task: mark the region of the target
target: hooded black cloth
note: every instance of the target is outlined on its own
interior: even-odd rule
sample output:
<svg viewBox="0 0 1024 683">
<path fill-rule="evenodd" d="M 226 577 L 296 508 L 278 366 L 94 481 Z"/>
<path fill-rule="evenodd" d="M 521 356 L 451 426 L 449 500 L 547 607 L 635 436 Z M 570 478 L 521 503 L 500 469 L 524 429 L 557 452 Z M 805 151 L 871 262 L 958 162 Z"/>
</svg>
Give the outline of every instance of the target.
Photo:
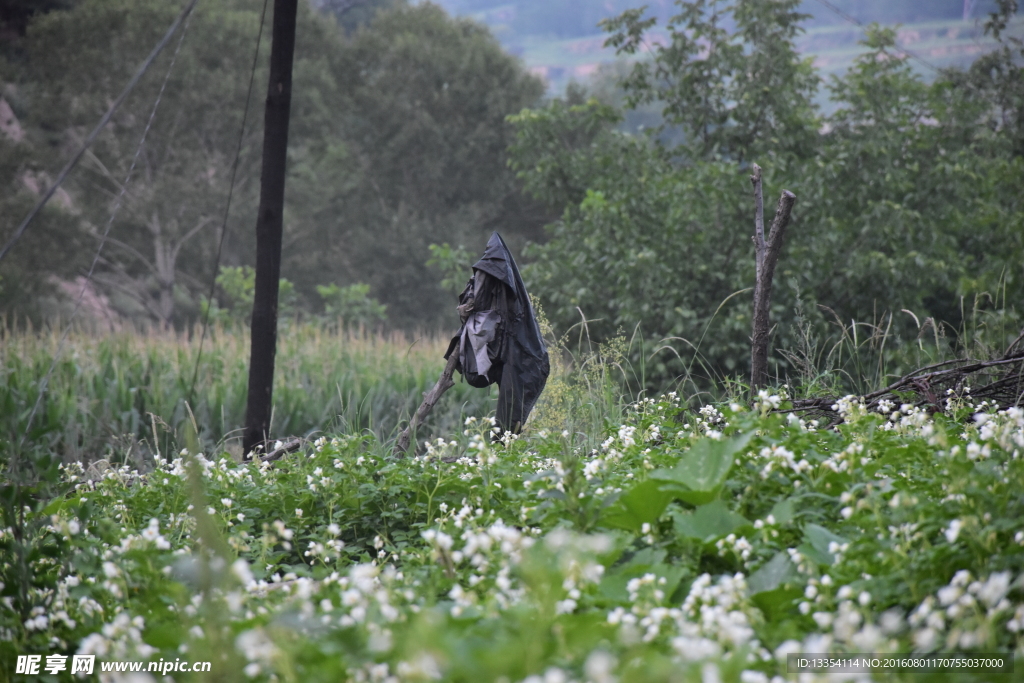
<svg viewBox="0 0 1024 683">
<path fill-rule="evenodd" d="M 549 357 L 524 284 L 511 252 L 496 231 L 489 240 L 483 256 L 473 267 L 473 274 L 460 298 L 459 311 L 463 326 L 453 339 L 444 358 L 457 351 L 459 355 L 456 368 L 473 387 L 485 387 L 497 382 L 500 388 L 496 412 L 497 425 L 504 431 L 519 433 L 545 385 L 549 372 Z"/>
</svg>

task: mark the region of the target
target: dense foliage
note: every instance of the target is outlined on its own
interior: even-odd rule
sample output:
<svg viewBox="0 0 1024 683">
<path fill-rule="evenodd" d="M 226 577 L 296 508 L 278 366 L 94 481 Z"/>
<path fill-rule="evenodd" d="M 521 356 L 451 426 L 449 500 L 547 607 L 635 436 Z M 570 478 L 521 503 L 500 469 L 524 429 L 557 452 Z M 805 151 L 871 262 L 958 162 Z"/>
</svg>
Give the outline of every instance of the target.
<svg viewBox="0 0 1024 683">
<path fill-rule="evenodd" d="M 0 330 L 0 467 L 5 478 L 12 458 L 40 454 L 70 462 L 113 458 L 139 466 L 159 453 L 174 452 L 187 444 L 199 450 L 232 439 L 245 418 L 249 352 L 248 335 L 229 321 L 212 327 L 200 350 L 200 331 L 192 330 L 190 335 L 153 331 L 145 335 L 126 331 L 102 335 L 74 332 L 63 339 L 59 330 L 27 334 L 8 329 Z M 375 430 L 385 438 L 419 405 L 423 392 L 433 385 L 443 366 L 448 339 L 388 337 L 338 325 L 338 320 L 300 324 L 291 319 L 283 322 L 278 336 L 272 429 L 277 436 L 305 436 L 327 429 Z M 488 409 L 489 394 L 462 383 L 446 394 L 430 416 L 428 427 L 449 430 L 458 425 L 463 411 L 483 412 Z M 219 311 L 230 318 L 234 311 Z"/>
<path fill-rule="evenodd" d="M 184 451 L 149 471 L 37 461 L 35 486 L 2 487 L 0 665 L 8 677 L 16 653 L 95 653 L 100 661 L 212 661 L 209 677 L 175 673 L 175 680 L 390 681 L 699 681 L 754 682 L 798 680 L 785 669 L 789 652 L 1018 652 L 1024 651 L 1024 531 L 1019 491 L 1024 482 L 1024 411 L 973 404 L 968 389 L 945 400 L 945 412 L 934 415 L 913 406 L 883 405 L 884 414 L 869 414 L 852 398 L 834 407 L 845 420 L 838 428 L 769 411 L 785 405 L 785 396 L 763 393 L 752 411 L 734 403 L 683 414 L 676 395 L 640 402 L 588 424 L 566 421 L 564 430 L 491 440 L 491 421 L 470 418 L 463 432 L 428 441 L 417 456 L 397 461 L 370 435 L 339 435 L 275 464 L 239 464 L 223 455 Z M 857 680 L 910 680 L 879 671 Z M 911 673 L 914 681 L 947 680 L 949 675 Z M 988 671 L 972 680 L 1009 680 Z"/>
<path fill-rule="evenodd" d="M 950 340 L 962 332 L 965 307 L 999 308 L 993 301 L 1018 302 L 1024 293 L 1018 265 L 1024 256 L 1024 210 L 1019 189 L 1024 178 L 1024 159 L 1018 151 L 1022 46 L 1004 31 L 1016 7 L 1007 1 L 989 23 L 989 32 L 1003 37 L 1004 47 L 966 73 L 948 72 L 927 85 L 913 72 L 891 29 L 872 28 L 853 69 L 824 88 L 834 111 L 824 116 L 815 104 L 820 83 L 810 63 L 795 52 L 792 41 L 801 29 L 796 0 L 684 3 L 667 28 L 669 40 L 653 44 L 651 58 L 637 61 L 622 82 L 629 107 L 654 103 L 663 108 L 664 128 L 647 140 L 615 131 L 616 115 L 604 105 L 578 98 L 517 115 L 513 163 L 528 190 L 563 214 L 549 229 L 550 242 L 533 248 L 529 277 L 555 323 L 566 328 L 587 316 L 591 334 L 600 339 L 638 325 L 648 339 L 675 339 L 683 362 L 666 359 L 656 373 L 663 378 L 680 375 L 697 348 L 711 375 L 724 375 L 744 367 L 750 326 L 750 294 L 738 295 L 753 285 L 753 206 L 748 179 L 750 162 L 765 168 L 766 214 L 770 222 L 775 199 L 784 187 L 796 193 L 797 203 L 775 280 L 772 317 L 777 322 L 776 347 L 794 349 L 799 336 L 798 315 L 821 336 L 842 337 L 862 322 L 908 341 L 919 336 L 929 320 Z M 628 55 L 642 54 L 655 24 L 636 9 L 606 23 L 609 44 Z"/>
<path fill-rule="evenodd" d="M 455 14 L 467 14 L 481 18 L 503 40 L 516 44 L 547 39 L 592 36 L 599 33 L 598 24 L 601 19 L 637 5 L 629 0 L 607 0 L 601 3 L 580 3 L 568 0 L 438 0 L 438 4 Z M 829 5 L 846 15 L 863 22 L 876 22 L 887 24 L 921 22 L 962 18 L 964 9 L 963 0 L 935 0 L 925 3 L 914 0 L 830 0 Z M 826 5 L 815 0 L 804 0 L 799 7 L 802 12 L 813 15 L 812 25 L 834 24 L 843 21 L 842 17 Z M 672 3 L 668 0 L 657 0 L 647 4 L 652 13 L 665 17 L 672 16 Z M 995 0 L 976 0 L 973 4 L 973 17 L 984 16 L 995 4 Z M 340 4 L 343 0 L 332 0 Z"/>
<path fill-rule="evenodd" d="M 283 275 L 295 285 L 296 307 L 315 314 L 326 310 L 317 288 L 369 286 L 368 296 L 384 303 L 390 324 L 408 329 L 438 326 L 449 302 L 425 265 L 431 240 L 481 246 L 492 231 L 499 228 L 518 249 L 528 238 L 539 239 L 545 214 L 519 192 L 503 153 L 510 137 L 504 116 L 536 103 L 544 86 L 477 24 L 451 18 L 435 5 L 374 2 L 349 7 L 321 2 L 323 13 L 300 1 L 289 144 Z M 101 235 L 111 230 L 95 271 L 99 294 L 107 296 L 111 314 L 181 327 L 195 319 L 217 271 L 215 260 L 232 177 L 236 178 L 221 265 L 234 268 L 252 264 L 270 22 L 264 28 L 244 135 L 240 136 L 263 3 L 204 0 L 69 178 L 51 210 L 37 221 L 0 268 L 0 312 L 41 321 L 57 311 L 40 304 L 58 289 L 51 276 L 65 279 L 88 268 Z M 84 1 L 52 5 L 34 16 L 0 65 L 0 109 L 6 111 L 0 141 L 0 236 L 5 242 L 38 195 L 101 116 L 181 9 L 178 4 L 152 0 Z M 230 305 L 230 293 L 219 289 L 221 304 Z"/>
</svg>

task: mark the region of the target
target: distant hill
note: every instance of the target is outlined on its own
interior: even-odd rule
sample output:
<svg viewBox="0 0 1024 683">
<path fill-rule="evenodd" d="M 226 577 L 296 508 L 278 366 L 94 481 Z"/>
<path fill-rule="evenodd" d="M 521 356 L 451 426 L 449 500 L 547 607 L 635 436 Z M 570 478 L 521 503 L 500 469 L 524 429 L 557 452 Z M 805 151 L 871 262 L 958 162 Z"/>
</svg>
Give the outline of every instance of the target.
<svg viewBox="0 0 1024 683">
<path fill-rule="evenodd" d="M 983 36 L 984 17 L 994 8 L 994 0 L 804 0 L 801 11 L 812 16 L 805 24 L 806 32 L 797 43 L 801 51 L 815 56 L 817 66 L 826 74 L 843 72 L 860 50 L 858 44 L 864 32 L 856 23 L 902 24 L 899 34 L 900 45 L 921 58 L 914 65 L 927 76 L 935 71 L 932 67 L 965 66 L 992 46 Z M 659 17 L 659 26 L 678 9 L 671 0 L 531 0 L 432 0 L 454 15 L 471 17 L 487 25 L 508 51 L 521 57 L 532 70 L 547 79 L 550 92 L 561 92 L 570 80 L 585 80 L 597 71 L 599 66 L 616 60 L 613 51 L 603 47 L 605 35 L 597 25 L 600 21 L 642 4 L 647 4 L 649 14 Z"/>
</svg>

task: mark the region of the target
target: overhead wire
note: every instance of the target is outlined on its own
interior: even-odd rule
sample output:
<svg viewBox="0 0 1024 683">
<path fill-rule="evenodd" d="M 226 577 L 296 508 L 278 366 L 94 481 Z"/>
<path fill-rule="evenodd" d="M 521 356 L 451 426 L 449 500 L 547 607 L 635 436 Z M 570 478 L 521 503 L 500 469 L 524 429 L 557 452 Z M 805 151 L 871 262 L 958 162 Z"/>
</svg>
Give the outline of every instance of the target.
<svg viewBox="0 0 1024 683">
<path fill-rule="evenodd" d="M 942 73 L 942 69 L 926 60 L 918 54 L 904 47 L 898 42 L 894 40 L 894 45 L 897 51 L 901 52 L 909 58 L 932 70 L 937 74 Z M 858 27 L 865 28 L 865 24 L 836 6 L 831 0 L 816 0 L 821 4 L 829 9 L 848 22 L 857 25 Z M 969 80 L 959 80 L 957 85 L 977 95 L 984 97 L 988 96 L 984 89 Z"/>
<path fill-rule="evenodd" d="M 183 43 L 191 18 L 191 11 L 198 0 L 191 0 L 185 11 L 171 27 L 176 29 L 184 19 L 184 26 L 174 52 L 127 172 L 124 181 L 121 185 L 98 246 L 86 275 L 71 315 L 62 334 L 50 365 L 39 385 L 36 400 L 30 413 L 14 456 L 15 460 L 11 469 L 16 471 L 17 467 L 16 459 L 28 435 L 47 389 L 49 381 L 63 351 L 74 321 L 79 311 L 115 219 L 121 208 L 128 187 L 143 149 Z M 170 32 L 160 43 L 165 44 L 174 32 Z M 89 146 L 85 144 L 77 156 L 81 156 Z M 133 80 L 137 81 L 145 69 L 141 69 Z M 152 62 L 150 58 L 144 65 L 147 69 Z M 151 58 L 160 52 L 154 49 Z M 101 124 L 96 130 L 102 128 Z"/>
<path fill-rule="evenodd" d="M 73 157 L 68 161 L 55 180 L 20 224 L 12 236 L 0 251 L 0 262 L 5 257 L 24 234 L 28 226 L 49 200 L 97 137 L 167 44 L 178 28 L 190 15 L 199 0 L 190 0 L 178 16 L 160 41 L 138 68 L 118 97 L 110 106 L 99 122 L 89 134 Z"/>
<path fill-rule="evenodd" d="M 249 82 L 247 96 L 234 159 L 232 166 L 229 189 L 223 216 L 219 242 L 208 294 L 206 299 L 207 303 L 203 318 L 202 330 L 192 378 L 188 395 L 189 402 L 193 400 L 205 339 L 207 334 L 219 268 L 226 236 L 229 215 L 246 127 L 264 27 L 268 0 L 264 1 Z"/>
<path fill-rule="evenodd" d="M 863 28 L 865 27 L 864 23 L 839 8 L 828 0 L 816 0 L 829 9 L 848 22 Z M 908 57 L 918 62 L 924 66 L 938 73 L 941 69 L 905 47 L 894 41 L 894 46 Z"/>
</svg>

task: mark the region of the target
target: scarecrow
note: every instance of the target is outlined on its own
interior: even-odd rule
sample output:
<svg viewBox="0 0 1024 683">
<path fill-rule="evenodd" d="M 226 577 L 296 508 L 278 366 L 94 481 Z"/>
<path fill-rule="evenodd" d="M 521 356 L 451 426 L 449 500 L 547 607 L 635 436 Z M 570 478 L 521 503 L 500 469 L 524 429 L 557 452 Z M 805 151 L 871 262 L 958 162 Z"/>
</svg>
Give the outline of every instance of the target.
<svg viewBox="0 0 1024 683">
<path fill-rule="evenodd" d="M 526 289 L 511 252 L 496 231 L 489 240 L 483 255 L 473 266 L 473 273 L 459 299 L 458 312 L 463 325 L 452 340 L 444 357 L 449 362 L 433 390 L 426 393 L 424 401 L 396 443 L 395 453 L 407 450 L 411 432 L 423 419 L 443 393 L 454 384 L 452 373 L 457 370 L 471 386 L 483 388 L 496 383 L 500 386 L 495 419 L 502 432 L 520 433 L 544 386 L 549 373 L 549 356 Z"/>
</svg>

